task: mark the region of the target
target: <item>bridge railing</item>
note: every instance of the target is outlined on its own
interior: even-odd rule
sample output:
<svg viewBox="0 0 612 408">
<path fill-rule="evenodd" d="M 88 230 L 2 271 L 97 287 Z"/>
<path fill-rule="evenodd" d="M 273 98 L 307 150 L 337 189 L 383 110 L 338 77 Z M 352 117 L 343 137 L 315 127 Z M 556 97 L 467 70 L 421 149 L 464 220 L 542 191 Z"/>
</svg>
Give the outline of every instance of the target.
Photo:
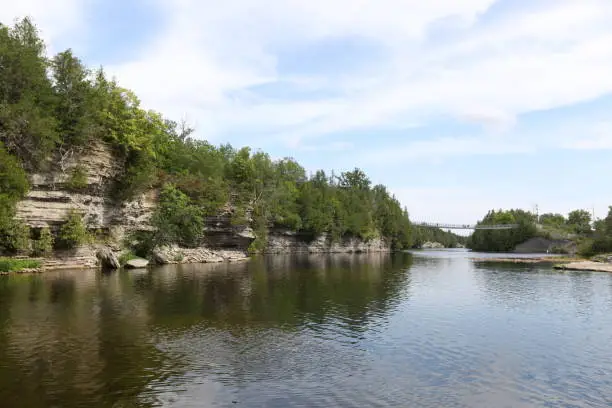
<svg viewBox="0 0 612 408">
<path fill-rule="evenodd" d="M 519 227 L 519 224 L 507 224 L 485 225 L 457 224 L 434 223 L 426 222 L 413 222 L 412 224 L 416 226 L 429 228 L 452 229 L 462 229 L 485 230 L 492 230 L 511 229 Z"/>
</svg>

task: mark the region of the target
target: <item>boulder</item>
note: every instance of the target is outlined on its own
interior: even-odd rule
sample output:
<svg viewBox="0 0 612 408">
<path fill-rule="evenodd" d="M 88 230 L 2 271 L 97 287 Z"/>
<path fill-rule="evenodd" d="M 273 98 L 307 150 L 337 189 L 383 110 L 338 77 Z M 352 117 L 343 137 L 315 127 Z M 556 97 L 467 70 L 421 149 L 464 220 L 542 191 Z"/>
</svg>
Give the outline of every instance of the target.
<svg viewBox="0 0 612 408">
<path fill-rule="evenodd" d="M 121 266 L 117 257 L 110 248 L 102 248 L 97 251 L 96 256 L 100 263 L 100 264 L 103 269 L 117 269 Z"/>
<path fill-rule="evenodd" d="M 168 255 L 164 248 L 157 248 L 152 252 L 153 260 L 158 264 L 163 265 L 171 263 L 171 260 Z"/>
<path fill-rule="evenodd" d="M 126 262 L 125 267 L 125 268 L 130 269 L 138 269 L 145 268 L 148 266 L 149 262 L 148 260 L 139 258 L 135 258 L 130 260 Z"/>
</svg>

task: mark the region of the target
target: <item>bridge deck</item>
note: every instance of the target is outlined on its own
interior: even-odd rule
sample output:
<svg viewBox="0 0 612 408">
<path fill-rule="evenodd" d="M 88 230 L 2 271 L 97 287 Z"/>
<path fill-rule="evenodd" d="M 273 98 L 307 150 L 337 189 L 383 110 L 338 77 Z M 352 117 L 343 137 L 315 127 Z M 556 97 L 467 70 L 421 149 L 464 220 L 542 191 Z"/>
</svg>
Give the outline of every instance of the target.
<svg viewBox="0 0 612 408">
<path fill-rule="evenodd" d="M 486 225 L 455 224 L 434 223 L 422 222 L 413 222 L 412 224 L 416 226 L 428 228 L 453 229 L 459 229 L 482 230 L 498 230 L 513 229 L 518 227 L 518 224 L 508 224 Z"/>
</svg>

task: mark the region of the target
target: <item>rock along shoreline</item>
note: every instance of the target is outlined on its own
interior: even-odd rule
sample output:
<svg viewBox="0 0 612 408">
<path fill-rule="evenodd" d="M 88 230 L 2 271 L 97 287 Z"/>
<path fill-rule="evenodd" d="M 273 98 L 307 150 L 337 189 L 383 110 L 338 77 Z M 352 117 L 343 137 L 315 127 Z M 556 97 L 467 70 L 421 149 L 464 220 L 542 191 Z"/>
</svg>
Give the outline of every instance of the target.
<svg viewBox="0 0 612 408">
<path fill-rule="evenodd" d="M 581 258 L 569 257 L 557 257 L 550 256 L 546 257 L 536 257 L 514 258 L 503 257 L 493 258 L 470 258 L 473 262 L 488 263 L 502 263 L 525 264 L 539 264 L 552 265 L 554 269 L 558 270 L 569 271 L 600 272 L 605 272 L 612 273 L 612 263 L 608 262 L 599 262 Z"/>
</svg>

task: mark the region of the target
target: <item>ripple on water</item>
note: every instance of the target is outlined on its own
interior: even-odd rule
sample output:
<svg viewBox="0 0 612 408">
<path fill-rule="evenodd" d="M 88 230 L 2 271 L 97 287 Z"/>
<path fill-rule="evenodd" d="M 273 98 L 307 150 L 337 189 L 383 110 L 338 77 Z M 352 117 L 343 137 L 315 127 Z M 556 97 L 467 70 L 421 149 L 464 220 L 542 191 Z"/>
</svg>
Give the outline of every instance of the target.
<svg viewBox="0 0 612 408">
<path fill-rule="evenodd" d="M 168 407 L 487 407 L 612 407 L 612 274 L 562 274 L 534 266 L 486 266 L 468 261 L 466 253 L 438 251 L 411 256 L 275 257 L 238 265 L 205 265 L 164 268 L 137 275 L 123 272 L 104 275 L 79 273 L 0 281 L 0 400 L 3 407 L 159 406 Z"/>
</svg>

